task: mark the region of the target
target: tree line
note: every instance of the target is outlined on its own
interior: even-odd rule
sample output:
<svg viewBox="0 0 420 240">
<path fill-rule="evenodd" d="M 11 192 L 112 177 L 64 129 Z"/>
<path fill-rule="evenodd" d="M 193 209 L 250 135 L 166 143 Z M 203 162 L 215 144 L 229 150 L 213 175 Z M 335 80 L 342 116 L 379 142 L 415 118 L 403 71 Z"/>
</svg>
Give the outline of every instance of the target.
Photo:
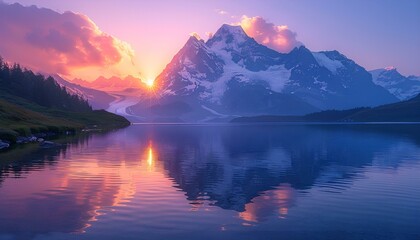
<svg viewBox="0 0 420 240">
<path fill-rule="evenodd" d="M 0 57 L 0 98 L 1 96 L 1 91 L 25 99 L 29 101 L 48 108 L 53 108 L 70 111 L 80 112 L 93 111 L 87 100 L 80 96 L 69 93 L 65 87 L 61 86 L 50 76 L 46 77 L 40 74 L 36 74 L 30 70 L 23 68 L 17 63 L 10 65 Z"/>
</svg>

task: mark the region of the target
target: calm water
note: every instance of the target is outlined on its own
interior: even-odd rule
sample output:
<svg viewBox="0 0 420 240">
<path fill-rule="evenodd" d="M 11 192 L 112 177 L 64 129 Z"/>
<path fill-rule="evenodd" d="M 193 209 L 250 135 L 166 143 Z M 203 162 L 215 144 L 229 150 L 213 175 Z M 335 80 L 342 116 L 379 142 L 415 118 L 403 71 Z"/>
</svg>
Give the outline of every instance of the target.
<svg viewBox="0 0 420 240">
<path fill-rule="evenodd" d="M 54 149 L 40 149 L 30 146 L 0 155 L 0 239 L 230 239 L 420 239 L 420 126 L 367 125 L 363 126 L 243 125 L 201 126 L 197 125 L 134 125 L 123 130 L 71 139 L 65 147 Z"/>
</svg>

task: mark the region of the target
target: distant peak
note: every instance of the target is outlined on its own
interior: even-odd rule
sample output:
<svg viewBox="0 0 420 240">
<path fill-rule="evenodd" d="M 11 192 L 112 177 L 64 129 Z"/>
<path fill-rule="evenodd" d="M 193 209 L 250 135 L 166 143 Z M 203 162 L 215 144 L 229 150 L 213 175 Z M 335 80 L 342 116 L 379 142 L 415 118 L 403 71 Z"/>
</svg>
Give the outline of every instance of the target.
<svg viewBox="0 0 420 240">
<path fill-rule="evenodd" d="M 299 51 L 310 51 L 303 45 L 301 45 L 294 48 L 295 49 Z"/>
<path fill-rule="evenodd" d="M 377 69 L 370 71 L 370 72 L 374 78 L 375 79 L 379 77 L 392 78 L 398 78 L 405 77 L 399 73 L 395 67 L 390 66 L 388 67 Z"/>
<path fill-rule="evenodd" d="M 245 33 L 241 26 L 225 24 L 223 24 L 211 38 L 207 41 L 207 45 L 211 47 L 215 44 L 230 45 L 229 49 L 233 46 L 236 46 L 251 38 Z"/>
<path fill-rule="evenodd" d="M 219 34 L 229 34 L 243 36 L 247 36 L 247 35 L 243 29 L 240 25 L 235 25 L 223 24 L 218 30 L 215 35 L 215 36 Z"/>
<path fill-rule="evenodd" d="M 390 66 L 383 68 L 387 71 L 390 71 L 397 70 L 396 67 L 392 66 Z"/>
<path fill-rule="evenodd" d="M 132 80 L 136 81 L 140 81 L 140 78 L 130 75 L 128 75 L 122 80 L 128 81 Z"/>
<path fill-rule="evenodd" d="M 189 38 L 185 45 L 186 46 L 189 48 L 189 47 L 193 47 L 197 49 L 200 48 L 202 48 L 204 44 L 204 41 L 200 38 L 198 34 L 191 34 Z"/>
<path fill-rule="evenodd" d="M 96 80 L 96 81 L 101 80 L 109 80 L 107 78 L 103 76 L 99 76 Z"/>
<path fill-rule="evenodd" d="M 304 46 L 305 45 L 301 45 L 296 47 L 288 54 L 307 54 L 305 55 L 311 54 L 311 51 Z"/>
<path fill-rule="evenodd" d="M 393 66 L 389 66 L 387 67 L 386 67 L 382 69 L 377 69 L 380 71 L 377 71 L 382 73 L 380 74 L 388 75 L 399 76 L 399 75 L 403 76 L 397 71 L 397 68 Z"/>
<path fill-rule="evenodd" d="M 197 36 L 190 36 L 187 42 L 197 43 L 198 42 L 203 42 L 203 39 L 202 41 L 199 37 L 198 39 Z"/>
<path fill-rule="evenodd" d="M 198 33 L 194 32 L 192 32 L 191 34 L 190 32 L 190 37 L 192 37 L 196 39 L 197 40 L 201 41 L 202 40 Z"/>
<path fill-rule="evenodd" d="M 223 25 L 219 28 L 222 29 L 223 29 L 231 31 L 243 31 L 242 27 L 239 25 L 221 24 Z"/>
</svg>

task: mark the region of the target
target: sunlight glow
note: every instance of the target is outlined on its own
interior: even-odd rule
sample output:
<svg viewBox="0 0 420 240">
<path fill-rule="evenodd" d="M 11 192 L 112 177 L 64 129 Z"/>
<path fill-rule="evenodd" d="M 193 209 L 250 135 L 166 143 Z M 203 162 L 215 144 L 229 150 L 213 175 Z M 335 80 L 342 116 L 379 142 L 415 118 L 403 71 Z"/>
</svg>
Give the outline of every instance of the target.
<svg viewBox="0 0 420 240">
<path fill-rule="evenodd" d="M 150 172 L 154 172 L 155 170 L 155 162 L 156 158 L 154 149 L 153 148 L 151 143 L 149 143 L 149 145 L 146 150 L 146 160 L 145 158 L 146 162 L 147 171 Z"/>
<path fill-rule="evenodd" d="M 147 162 L 149 167 L 150 167 L 152 166 L 154 161 L 153 158 L 153 152 L 151 147 L 149 147 L 148 152 L 148 157 Z"/>
<path fill-rule="evenodd" d="M 146 82 L 145 82 L 148 87 L 153 87 L 154 83 L 154 79 L 147 79 Z"/>
</svg>

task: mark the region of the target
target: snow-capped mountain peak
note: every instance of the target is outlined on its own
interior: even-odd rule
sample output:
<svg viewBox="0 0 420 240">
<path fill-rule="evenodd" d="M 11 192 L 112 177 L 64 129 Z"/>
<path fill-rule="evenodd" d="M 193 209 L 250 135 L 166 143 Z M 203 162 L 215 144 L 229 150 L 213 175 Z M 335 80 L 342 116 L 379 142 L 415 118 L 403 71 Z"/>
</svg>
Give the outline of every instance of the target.
<svg viewBox="0 0 420 240">
<path fill-rule="evenodd" d="M 385 67 L 387 68 L 376 69 L 369 72 L 372 74 L 372 75 L 374 82 L 378 79 L 381 78 L 386 78 L 393 81 L 395 84 L 396 82 L 394 81 L 402 81 L 404 77 L 399 73 L 395 67 Z"/>
<path fill-rule="evenodd" d="M 399 99 L 402 100 L 406 100 L 411 98 L 415 96 L 420 93 L 420 81 L 415 77 L 410 76 L 408 77 L 401 75 L 395 67 L 387 67 L 370 71 L 374 83 L 384 88 Z"/>
<path fill-rule="evenodd" d="M 245 43 L 247 41 L 251 39 L 245 32 L 242 28 L 241 26 L 237 26 L 225 24 L 223 24 L 211 38 L 206 43 L 210 48 L 215 49 L 234 50 L 238 51 L 239 50 L 241 45 Z"/>
<path fill-rule="evenodd" d="M 211 42 L 214 41 L 219 41 L 223 40 L 228 43 L 233 41 L 242 42 L 248 39 L 249 37 L 240 25 L 235 25 L 223 24 L 216 32 L 211 38 Z"/>
<path fill-rule="evenodd" d="M 389 66 L 384 68 L 386 71 L 396 70 L 395 71 L 397 70 L 396 67 L 392 66 Z"/>
<path fill-rule="evenodd" d="M 307 113 L 321 109 L 340 109 L 364 106 L 373 106 L 398 101 L 395 97 L 383 88 L 374 84 L 370 74 L 361 66 L 337 51 L 326 51 L 314 53 L 302 45 L 287 53 L 280 53 L 256 42 L 253 38 L 249 37 L 240 26 L 234 26 L 225 24 L 219 28 L 213 36 L 206 42 L 193 35 L 188 40 L 181 50 L 177 53 L 156 80 L 162 91 L 162 95 L 159 100 L 155 102 L 153 117 L 174 117 L 186 120 L 196 120 L 203 117 L 220 116 L 271 114 L 300 114 Z M 147 108 L 139 105 L 137 112 L 143 114 Z"/>
<path fill-rule="evenodd" d="M 186 95 L 194 92 L 202 86 L 202 82 L 207 81 L 211 82 L 219 78 L 223 71 L 223 66 L 224 62 L 213 52 L 208 47 L 204 41 L 200 39 L 195 35 L 191 35 L 180 51 L 176 54 L 163 72 L 157 77 L 156 81 L 161 87 L 163 96 L 172 95 Z"/>
<path fill-rule="evenodd" d="M 195 48 L 196 49 L 197 49 L 205 47 L 205 42 L 196 34 L 194 34 L 190 36 L 185 45 L 190 45 L 190 46 Z"/>
</svg>

